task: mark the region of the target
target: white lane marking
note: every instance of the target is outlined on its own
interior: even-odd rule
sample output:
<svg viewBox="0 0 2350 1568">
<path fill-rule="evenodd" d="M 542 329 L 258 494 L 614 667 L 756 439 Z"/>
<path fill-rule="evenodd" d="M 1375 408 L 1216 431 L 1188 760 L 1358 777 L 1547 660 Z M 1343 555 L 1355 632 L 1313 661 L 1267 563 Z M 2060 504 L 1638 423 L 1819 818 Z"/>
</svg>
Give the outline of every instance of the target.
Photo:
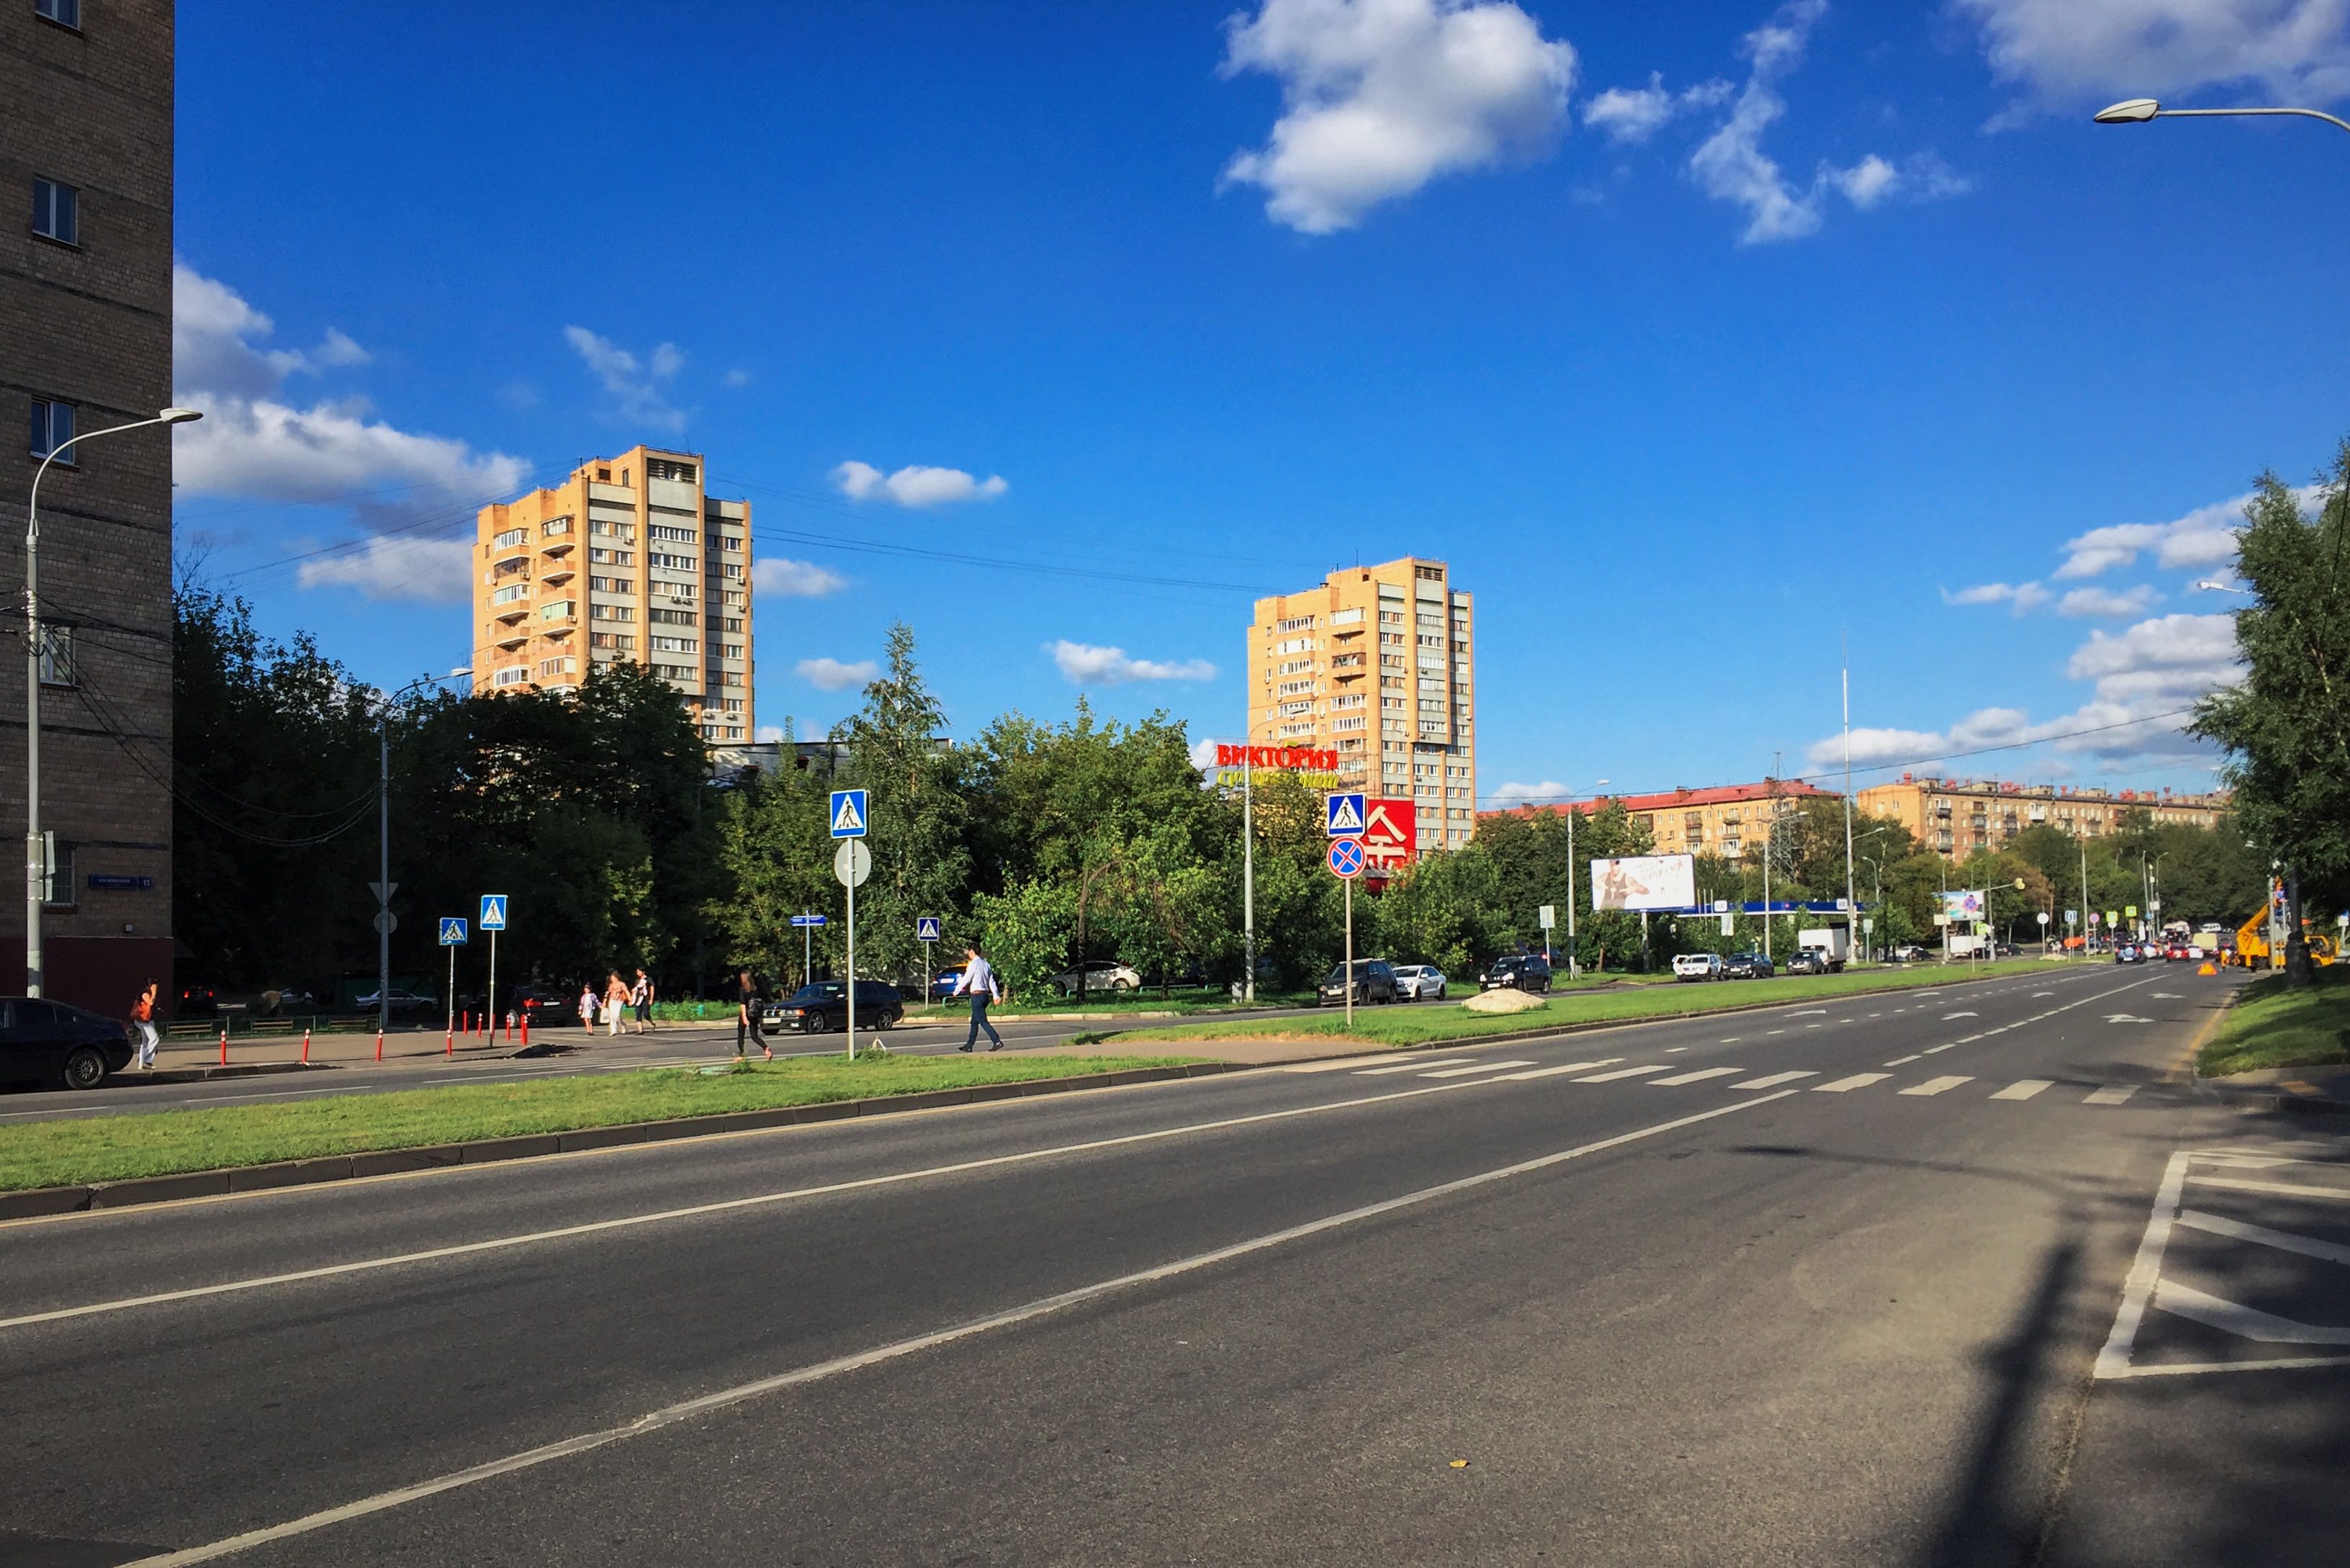
<svg viewBox="0 0 2350 1568">
<path fill-rule="evenodd" d="M 780 1390 L 815 1383 L 1077 1306 L 1138 1285 L 1155 1283 L 1311 1237 L 1764 1104 L 1782 1096 L 1729 1105 L 1456 1179 L 1036 1300 L 926 1334 L 744 1383 L 650 1411 L 624 1425 L 583 1434 L 219 1541 L 138 1560 L 125 1568 L 183 1568 L 316 1531 L 648 1433 Z"/>
<path fill-rule="evenodd" d="M 1690 1071 L 1668 1077 L 1648 1080 L 1650 1086 L 1678 1086 L 1719 1077 L 1733 1075 L 1748 1069 L 1732 1067 L 1717 1067 Z"/>
<path fill-rule="evenodd" d="M 1690 1048 L 1685 1047 L 1670 1047 L 1667 1048 L 1667 1054 L 1681 1054 L 1686 1052 Z"/>
<path fill-rule="evenodd" d="M 1890 1073 L 1862 1073 L 1814 1086 L 1813 1092 L 1842 1093 L 1867 1086 L 1890 1077 Z"/>
<path fill-rule="evenodd" d="M 1742 1037 L 1731 1036 L 1733 1037 L 1725 1037 L 1717 1043 L 1719 1044 L 1725 1044 L 1736 1043 Z"/>
<path fill-rule="evenodd" d="M 1928 1048 L 1920 1054 L 1938 1054 L 1954 1048 L 1955 1044 L 1963 1044 L 1968 1042 L 1962 1041 L 1959 1042 L 1950 1043 Z"/>
<path fill-rule="evenodd" d="M 1729 1085 L 1732 1090 L 1750 1091 L 1767 1089 L 1802 1079 L 1818 1075 L 1815 1071 L 1786 1071 L 1752 1079 Z"/>
<path fill-rule="evenodd" d="M 2176 1224 L 2317 1259 L 2350 1265 L 2350 1247 L 2316 1240 L 2189 1209 L 2178 1214 Z"/>
<path fill-rule="evenodd" d="M 1773 1036 L 1783 1034 L 1787 1032 L 1783 1029 L 1774 1029 L 1767 1031 L 1767 1034 Z"/>
<path fill-rule="evenodd" d="M 2138 1085 L 2114 1085 L 2101 1087 L 2086 1096 L 2083 1104 L 2099 1106 L 2116 1106 L 2125 1103 L 2137 1092 Z"/>
<path fill-rule="evenodd" d="M 2055 992 L 2052 991 L 2041 991 L 2032 993 L 2033 999 L 2054 995 Z"/>
<path fill-rule="evenodd" d="M 2159 1309 L 2245 1338 L 2265 1343 L 2320 1345 L 2350 1345 L 2350 1328 L 2309 1324 L 2262 1312 L 2201 1293 L 2173 1280 L 2165 1279 L 2155 1285 L 2154 1304 Z"/>
<path fill-rule="evenodd" d="M 1575 1080 L 1579 1083 L 1606 1083 L 1668 1070 L 1662 1064 L 1622 1068 Z"/>
<path fill-rule="evenodd" d="M 324 1279 L 329 1279 L 781 1203 L 1029 1163 L 1037 1160 L 1145 1144 L 1195 1134 L 1280 1121 L 1482 1086 L 1481 1082 L 1457 1082 L 1394 1089 L 1326 1103 L 1195 1123 L 804 1188 L 796 1188 L 440 1247 L 0 1318 L 0 1330 Z M 95 1214 L 125 1213 L 134 1210 L 96 1210 Z"/>
<path fill-rule="evenodd" d="M 1920 1054 L 1914 1054 L 1899 1058 L 1894 1059 L 1883 1064 L 1889 1067 L 1901 1065 L 1919 1060 Z"/>
<path fill-rule="evenodd" d="M 1537 1064 L 1533 1059 L 1490 1062 L 1482 1062 L 1472 1065 L 1453 1067 L 1446 1070 L 1424 1073 L 1419 1076 L 1431 1079 L 1451 1079 L 1484 1072 L 1530 1067 Z"/>
<path fill-rule="evenodd" d="M 1933 1078 L 1916 1085 L 1897 1092 L 1900 1095 L 1917 1096 L 1938 1095 L 1973 1080 L 1969 1075 L 1951 1075 Z"/>
<path fill-rule="evenodd" d="M 2054 1085 L 2054 1080 L 2027 1079 L 2019 1081 L 1991 1095 L 1990 1099 L 2015 1101 L 2027 1100 Z"/>
<path fill-rule="evenodd" d="M 1351 1056 L 1329 1060 L 1288 1064 L 1276 1070 L 1285 1074 L 1313 1074 L 1348 1070 L 1358 1072 L 1366 1071 L 1365 1063 L 1389 1063 L 1404 1061 L 1411 1053 L 1386 1054 L 1369 1057 Z"/>
<path fill-rule="evenodd" d="M 2126 1282 L 2121 1303 L 2107 1340 L 2093 1366 L 2093 1376 L 2102 1378 L 2129 1376 L 2134 1341 L 2160 1272 L 2160 1265 L 2179 1203 L 2191 1156 L 2182 1150 L 2170 1156 L 2147 1224 Z"/>
<path fill-rule="evenodd" d="M 1586 1071 L 1592 1068 L 1610 1065 L 1621 1061 L 1621 1057 L 1565 1064 L 1506 1075 L 1504 1081 L 1526 1081 Z"/>
<path fill-rule="evenodd" d="M 1874 1019 L 1883 1016 L 1882 1012 L 1874 1012 L 1866 1014 L 1866 1017 Z"/>
<path fill-rule="evenodd" d="M 1805 1025 L 1805 1029 L 1817 1029 L 1823 1026 L 1818 1023 L 1811 1023 Z"/>
<path fill-rule="evenodd" d="M 2283 1183 L 2264 1182 L 2233 1179 L 2198 1176 L 2191 1179 L 2199 1185 L 2234 1190 L 2256 1192 L 2273 1196 L 2302 1197 L 2350 1201 L 2350 1189 Z"/>
<path fill-rule="evenodd" d="M 1359 1070 L 1358 1075 L 1383 1075 L 1464 1064 L 1475 1061 L 1476 1058 L 1456 1056 L 1447 1058 L 1425 1059 L 1405 1062 L 1398 1064 Z"/>
<path fill-rule="evenodd" d="M 2150 999 L 2164 1000 L 2175 1000 L 2183 999 L 2180 993 L 2149 992 Z"/>
<path fill-rule="evenodd" d="M 1789 1017 L 1798 1017 L 1814 1015 L 1825 1015 L 1827 1010 L 1822 1009 L 1814 1009 L 1798 1010 L 1789 1013 Z"/>
<path fill-rule="evenodd" d="M 1945 1015 L 1943 1021 L 1948 1022 L 1961 1018 L 1977 1017 L 1979 1013 L 1970 1011 L 1952 1012 Z"/>
</svg>

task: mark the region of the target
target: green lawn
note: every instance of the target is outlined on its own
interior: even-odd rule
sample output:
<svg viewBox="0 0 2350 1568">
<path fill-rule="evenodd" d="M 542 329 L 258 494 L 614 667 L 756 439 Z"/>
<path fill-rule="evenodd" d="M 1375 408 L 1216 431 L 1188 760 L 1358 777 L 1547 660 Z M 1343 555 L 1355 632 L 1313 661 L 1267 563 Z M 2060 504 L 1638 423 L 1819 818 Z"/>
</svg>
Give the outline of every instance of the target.
<svg viewBox="0 0 2350 1568">
<path fill-rule="evenodd" d="M 1758 981 L 1591 987 L 1554 994 L 1540 1010 L 1503 1014 L 1471 1013 L 1457 1003 L 1410 1003 L 1357 1009 L 1351 1034 L 1336 1009 L 1325 1017 L 1268 1021 L 1236 1021 L 1081 1033 L 1073 1043 L 1088 1044 L 1284 1036 L 1328 1037 L 1397 1047 L 1432 1044 L 1567 1024 L 1626 1021 L 1774 1002 L 1789 1002 L 1895 989 L 1952 983 L 1995 974 L 2052 971 L 2056 965 L 2037 959 L 2008 961 L 1970 970 L 1963 965 L 1859 971 L 1833 975 L 1782 977 Z"/>
<path fill-rule="evenodd" d="M 262 1164 L 280 1160 L 440 1145 L 475 1139 L 554 1133 L 664 1119 L 1174 1064 L 1182 1058 L 982 1056 L 972 1058 L 795 1059 L 715 1072 L 682 1068 L 504 1085 L 465 1085 L 256 1106 L 221 1106 L 0 1127 L 0 1189 L 18 1189 Z"/>
<path fill-rule="evenodd" d="M 2198 1068 L 2203 1076 L 2220 1076 L 2257 1069 L 2350 1063 L 2350 968 L 2339 964 L 2320 970 L 2308 988 L 2290 988 L 2282 974 L 2270 974 L 2245 985 L 2199 1056 Z"/>
</svg>

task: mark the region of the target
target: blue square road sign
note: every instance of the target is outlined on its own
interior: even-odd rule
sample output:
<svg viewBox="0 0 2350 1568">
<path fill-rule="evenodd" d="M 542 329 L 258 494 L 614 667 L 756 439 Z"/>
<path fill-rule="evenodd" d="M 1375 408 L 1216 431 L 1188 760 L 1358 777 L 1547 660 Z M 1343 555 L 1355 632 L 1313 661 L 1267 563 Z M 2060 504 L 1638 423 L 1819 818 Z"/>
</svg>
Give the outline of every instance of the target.
<svg viewBox="0 0 2350 1568">
<path fill-rule="evenodd" d="M 452 918 L 445 917 L 439 919 L 439 944 L 444 946 L 465 945 L 468 941 L 467 921 L 463 918 Z"/>
<path fill-rule="evenodd" d="M 831 791 L 829 809 L 830 835 L 833 838 L 860 838 L 867 836 L 868 817 L 868 792 L 863 789 Z"/>
<path fill-rule="evenodd" d="M 941 918 L 926 916 L 918 918 L 916 933 L 919 940 L 926 942 L 936 942 L 941 940 Z"/>
<path fill-rule="evenodd" d="M 1356 836 L 1364 833 L 1366 826 L 1366 795 L 1358 794 L 1335 794 L 1326 797 L 1326 832 L 1329 837 Z"/>
<path fill-rule="evenodd" d="M 495 931 L 506 929 L 508 895 L 483 895 L 480 902 L 479 927 L 485 931 Z"/>
</svg>

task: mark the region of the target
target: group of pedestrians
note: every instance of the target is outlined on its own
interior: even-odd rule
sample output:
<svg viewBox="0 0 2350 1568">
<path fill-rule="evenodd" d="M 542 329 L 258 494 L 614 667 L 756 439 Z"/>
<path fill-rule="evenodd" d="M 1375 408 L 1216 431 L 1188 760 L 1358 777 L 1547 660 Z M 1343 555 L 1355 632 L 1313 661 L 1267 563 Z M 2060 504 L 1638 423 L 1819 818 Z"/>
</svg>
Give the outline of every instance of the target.
<svg viewBox="0 0 2350 1568">
<path fill-rule="evenodd" d="M 637 967 L 633 982 L 624 979 L 618 970 L 610 971 L 600 996 L 592 982 L 584 982 L 577 1005 L 582 1026 L 591 1032 L 600 1021 L 606 1027 L 608 1037 L 619 1035 L 624 1023 L 631 1023 L 630 1033 L 643 1034 L 654 1029 L 652 1012 L 658 988 L 642 966 Z"/>
<path fill-rule="evenodd" d="M 983 1030 L 989 1039 L 991 1052 L 1002 1049 L 1003 1042 L 986 1015 L 989 1006 L 1003 1000 L 1002 983 L 984 956 L 980 943 L 974 940 L 966 947 L 966 965 L 951 994 L 971 998 L 971 1025 L 966 1042 L 957 1050 L 971 1054 Z M 737 1009 L 736 1060 L 745 1060 L 750 1046 L 755 1042 L 764 1060 L 774 1060 L 774 1052 L 764 1034 L 762 1017 L 766 999 L 751 969 L 739 969 L 734 986 Z"/>
</svg>

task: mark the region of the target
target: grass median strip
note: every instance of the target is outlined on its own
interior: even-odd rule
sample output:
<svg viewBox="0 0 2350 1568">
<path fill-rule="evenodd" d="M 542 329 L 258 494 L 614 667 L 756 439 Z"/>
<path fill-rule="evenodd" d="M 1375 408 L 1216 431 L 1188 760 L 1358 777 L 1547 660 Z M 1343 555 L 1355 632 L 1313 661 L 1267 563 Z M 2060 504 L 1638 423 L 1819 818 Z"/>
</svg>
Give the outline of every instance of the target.
<svg viewBox="0 0 2350 1568">
<path fill-rule="evenodd" d="M 2350 1063 L 2350 967 L 2337 965 L 2318 970 L 2310 986 L 2294 988 L 2280 974 L 2267 975 L 2246 985 L 2200 1054 L 2197 1070 L 2207 1078 L 2260 1069 Z"/>
<path fill-rule="evenodd" d="M 897 1056 L 858 1060 L 796 1059 L 712 1072 L 692 1068 L 335 1096 L 276 1105 L 178 1109 L 0 1127 L 0 1190 L 17 1190 L 268 1164 L 277 1161 L 573 1131 L 654 1121 L 1173 1065 L 1186 1057 L 984 1057 L 948 1059 Z"/>
<path fill-rule="evenodd" d="M 1587 1023 L 1622 1022 L 1768 1003 L 1794 1002 L 2019 974 L 2046 975 L 2059 971 L 2056 963 L 2028 960 L 1950 971 L 1875 970 L 1819 976 L 1791 976 L 1750 982 L 1663 984 L 1554 994 L 1538 1009 L 1499 1014 L 1474 1013 L 1457 1004 L 1406 1004 L 1357 1008 L 1351 1032 L 1335 1008 L 1327 1018 L 1225 1022 L 1081 1033 L 1074 1044 L 1117 1044 L 1266 1037 L 1355 1040 L 1391 1047 L 1444 1044 L 1486 1036 Z"/>
</svg>

